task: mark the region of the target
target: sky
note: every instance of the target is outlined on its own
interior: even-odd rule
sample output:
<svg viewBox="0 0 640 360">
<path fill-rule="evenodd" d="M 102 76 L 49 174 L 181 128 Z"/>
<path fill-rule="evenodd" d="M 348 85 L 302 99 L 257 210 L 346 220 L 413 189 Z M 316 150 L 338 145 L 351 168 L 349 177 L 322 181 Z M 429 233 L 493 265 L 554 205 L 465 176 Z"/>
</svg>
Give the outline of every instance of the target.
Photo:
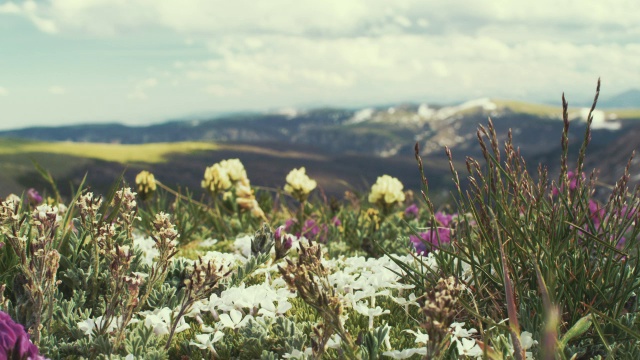
<svg viewBox="0 0 640 360">
<path fill-rule="evenodd" d="M 484 97 L 559 103 L 563 91 L 570 103 L 591 101 L 598 76 L 602 78 L 602 96 L 610 96 L 640 86 L 640 2 L 635 0 L 581 1 L 378 0 L 135 0 L 48 0 L 34 1 L 0 0 L 0 129 L 80 123 L 115 122 L 140 125 L 174 119 L 200 117 L 231 111 L 272 111 L 280 109 L 325 106 L 354 107 L 402 102 L 443 104 Z"/>
</svg>

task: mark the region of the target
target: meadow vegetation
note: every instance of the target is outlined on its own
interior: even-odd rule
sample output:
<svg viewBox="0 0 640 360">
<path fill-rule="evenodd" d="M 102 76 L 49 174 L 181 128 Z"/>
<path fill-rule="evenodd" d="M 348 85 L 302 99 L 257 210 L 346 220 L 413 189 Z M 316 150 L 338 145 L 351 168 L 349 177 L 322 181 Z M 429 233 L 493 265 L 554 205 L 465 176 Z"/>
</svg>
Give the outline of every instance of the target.
<svg viewBox="0 0 640 360">
<path fill-rule="evenodd" d="M 0 144 L 0 155 L 13 154 L 46 153 L 59 154 L 123 163 L 155 163 L 167 161 L 167 156 L 171 154 L 190 153 L 197 151 L 218 149 L 215 144 L 203 142 L 182 142 L 139 144 L 104 144 L 69 142 L 45 142 L 16 139 L 1 139 Z"/>
<path fill-rule="evenodd" d="M 476 132 L 483 156 L 479 159 L 467 158 L 465 169 L 450 168 L 455 190 L 449 204 L 436 208 L 431 200 L 427 164 L 423 164 L 418 145 L 414 151 L 423 187 L 418 191 L 406 190 L 400 180 L 383 174 L 365 195 L 347 191 L 342 199 L 325 198 L 304 168 L 292 169 L 279 189 L 251 187 L 250 174 L 239 159 L 227 159 L 205 168 L 201 185 L 208 196 L 196 199 L 188 189 L 174 190 L 146 170 L 130 185 L 117 178 L 111 191 L 102 195 L 88 191 L 82 182 L 71 199 L 62 199 L 50 174 L 40 169 L 51 188 L 42 196 L 32 188 L 21 196 L 10 195 L 0 204 L 0 357 L 14 358 L 163 359 L 446 359 L 469 358 L 508 359 L 640 359 L 640 330 L 637 292 L 640 285 L 640 188 L 630 189 L 631 166 L 627 166 L 605 200 L 595 199 L 597 172 L 586 173 L 584 163 L 591 134 L 588 126 L 579 153 L 570 154 L 568 106 L 563 97 L 564 132 L 557 137 L 562 147 L 560 176 L 551 180 L 544 165 L 533 168 L 525 164 L 510 136 L 500 145 L 491 121 Z"/>
</svg>

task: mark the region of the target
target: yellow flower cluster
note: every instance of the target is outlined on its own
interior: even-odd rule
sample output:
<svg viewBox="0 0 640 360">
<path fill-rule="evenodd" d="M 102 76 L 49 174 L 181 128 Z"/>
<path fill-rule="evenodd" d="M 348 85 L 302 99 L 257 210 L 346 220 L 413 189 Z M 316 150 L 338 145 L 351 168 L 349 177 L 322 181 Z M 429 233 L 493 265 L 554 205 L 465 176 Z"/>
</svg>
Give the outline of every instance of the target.
<svg viewBox="0 0 640 360">
<path fill-rule="evenodd" d="M 368 198 L 369 202 L 378 204 L 384 207 L 386 207 L 405 201 L 405 195 L 403 191 L 403 185 L 397 178 L 386 175 L 377 178 L 376 182 L 372 187 Z"/>
<path fill-rule="evenodd" d="M 201 186 L 212 194 L 216 194 L 221 191 L 224 191 L 230 188 L 232 185 L 229 175 L 225 169 L 219 164 L 221 163 L 217 163 L 205 169 L 204 178 L 201 183 Z"/>
<path fill-rule="evenodd" d="M 306 175 L 306 170 L 304 166 L 299 169 L 294 169 L 290 171 L 286 178 L 287 183 L 284 187 L 285 191 L 301 202 L 305 201 L 309 195 L 311 191 L 315 189 L 317 185 L 316 181 L 311 179 Z"/>
<path fill-rule="evenodd" d="M 204 178 L 201 183 L 202 187 L 210 192 L 214 196 L 220 192 L 229 190 L 233 186 L 235 186 L 236 203 L 243 209 L 251 211 L 253 216 L 265 218 L 265 215 L 259 206 L 251 188 L 250 183 L 245 168 L 239 159 L 228 159 L 215 164 L 210 167 L 207 167 L 204 174 Z M 225 192 L 225 199 L 232 195 Z"/>
<path fill-rule="evenodd" d="M 157 186 L 155 178 L 153 174 L 145 170 L 138 173 L 135 179 L 136 186 L 137 188 L 137 192 L 140 198 L 144 200 L 152 196 L 152 195 L 156 190 Z"/>
</svg>

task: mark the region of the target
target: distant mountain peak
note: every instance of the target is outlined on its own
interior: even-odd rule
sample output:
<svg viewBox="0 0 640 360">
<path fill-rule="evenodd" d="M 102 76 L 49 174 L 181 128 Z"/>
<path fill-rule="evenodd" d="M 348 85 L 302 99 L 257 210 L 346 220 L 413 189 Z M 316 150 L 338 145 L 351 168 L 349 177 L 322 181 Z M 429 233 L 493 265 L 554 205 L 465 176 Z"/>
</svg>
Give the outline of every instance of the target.
<svg viewBox="0 0 640 360">
<path fill-rule="evenodd" d="M 602 101 L 602 107 L 611 108 L 640 108 L 640 89 L 629 89 Z"/>
</svg>

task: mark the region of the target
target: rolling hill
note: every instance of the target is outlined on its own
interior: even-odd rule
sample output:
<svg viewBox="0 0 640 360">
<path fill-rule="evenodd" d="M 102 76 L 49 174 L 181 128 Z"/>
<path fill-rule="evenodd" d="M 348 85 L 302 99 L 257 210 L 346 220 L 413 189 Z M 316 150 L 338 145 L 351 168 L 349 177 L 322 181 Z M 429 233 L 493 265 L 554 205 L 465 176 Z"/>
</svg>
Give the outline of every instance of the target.
<svg viewBox="0 0 640 360">
<path fill-rule="evenodd" d="M 450 175 L 443 148 L 450 146 L 459 169 L 464 169 L 465 156 L 481 157 L 476 138 L 477 127 L 491 117 L 501 140 L 505 140 L 508 130 L 512 129 L 514 141 L 530 164 L 546 163 L 553 174 L 557 170 L 562 126 L 560 107 L 504 100 L 478 99 L 453 106 L 436 106 L 424 104 L 405 104 L 357 109 L 319 109 L 233 115 L 218 118 L 171 122 L 143 127 L 131 127 L 117 124 L 30 128 L 0 132 L 0 152 L 2 196 L 29 187 L 43 186 L 29 160 L 33 159 L 52 171 L 61 184 L 77 183 L 87 171 L 90 184 L 99 188 L 104 187 L 126 168 L 129 181 L 142 169 L 152 170 L 167 186 L 179 185 L 197 189 L 205 167 L 225 158 L 241 158 L 254 185 L 281 187 L 288 172 L 293 167 L 306 166 L 308 172 L 328 194 L 339 195 L 351 186 L 363 190 L 379 176 L 386 173 L 400 178 L 407 188 L 418 189 L 419 185 L 413 150 L 414 142 L 420 142 L 431 186 L 446 196 Z M 588 166 L 606 169 L 601 175 L 603 182 L 614 183 L 632 150 L 640 150 L 640 143 L 629 134 L 640 134 L 640 111 L 632 109 L 595 111 Z M 574 155 L 583 138 L 588 108 L 570 108 L 571 121 L 570 149 Z"/>
</svg>

